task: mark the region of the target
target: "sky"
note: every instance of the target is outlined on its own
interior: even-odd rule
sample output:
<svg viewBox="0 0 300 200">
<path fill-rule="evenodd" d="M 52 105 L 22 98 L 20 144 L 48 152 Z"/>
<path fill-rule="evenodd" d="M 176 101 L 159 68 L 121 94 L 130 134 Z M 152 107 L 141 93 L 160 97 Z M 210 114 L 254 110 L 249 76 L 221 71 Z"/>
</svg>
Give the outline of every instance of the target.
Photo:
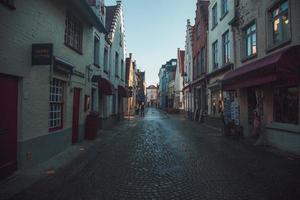
<svg viewBox="0 0 300 200">
<path fill-rule="evenodd" d="M 156 85 L 159 81 L 158 75 L 161 65 L 167 63 L 165 62 L 173 58 L 177 58 L 177 49 L 180 48 L 184 50 L 185 43 L 186 27 L 187 19 L 190 19 L 192 24 L 194 24 L 196 5 L 196 0 L 123 0 L 124 9 L 125 37 L 126 38 L 127 54 L 132 52 L 134 59 L 135 59 L 140 70 L 146 71 L 146 82 L 148 86 L 153 84 Z M 116 1 L 114 0 L 105 0 L 106 5 L 114 5 Z"/>
</svg>

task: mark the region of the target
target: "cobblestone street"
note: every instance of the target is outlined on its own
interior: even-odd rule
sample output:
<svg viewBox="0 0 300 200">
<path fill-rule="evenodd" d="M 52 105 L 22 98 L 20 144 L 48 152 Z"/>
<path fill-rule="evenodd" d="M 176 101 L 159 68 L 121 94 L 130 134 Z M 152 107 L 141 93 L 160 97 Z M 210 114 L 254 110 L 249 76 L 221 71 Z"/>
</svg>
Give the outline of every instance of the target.
<svg viewBox="0 0 300 200">
<path fill-rule="evenodd" d="M 220 199 L 275 200 L 293 200 L 300 199 L 300 158 L 292 157 L 271 150 L 253 146 L 246 143 L 224 138 L 219 132 L 187 120 L 182 115 L 168 115 L 153 108 L 147 110 L 144 118 L 138 117 L 129 121 L 122 122 L 120 126 L 111 131 L 104 131 L 95 148 L 87 151 L 84 155 L 79 157 L 63 169 L 58 171 L 55 175 L 44 178 L 33 185 L 27 190 L 16 195 L 12 199 L 32 200 L 37 199 L 57 200 L 70 199 L 74 200 L 85 199 L 205 199 L 216 200 Z"/>
</svg>

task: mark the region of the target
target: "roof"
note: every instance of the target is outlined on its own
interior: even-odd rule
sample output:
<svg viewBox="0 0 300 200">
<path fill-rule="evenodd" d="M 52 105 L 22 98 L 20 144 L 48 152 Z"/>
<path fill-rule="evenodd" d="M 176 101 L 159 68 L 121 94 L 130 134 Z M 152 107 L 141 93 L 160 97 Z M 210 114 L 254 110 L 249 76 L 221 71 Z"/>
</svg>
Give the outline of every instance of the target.
<svg viewBox="0 0 300 200">
<path fill-rule="evenodd" d="M 106 23 L 105 25 L 108 32 L 107 38 L 111 40 L 113 39 L 115 31 L 116 31 L 117 25 L 118 20 L 121 14 L 122 7 L 121 5 L 121 1 L 117 1 L 117 5 L 111 6 L 106 6 Z"/>
<path fill-rule="evenodd" d="M 117 7 L 117 5 L 113 6 L 106 6 L 106 29 L 110 30 L 110 29 L 112 25 L 113 20 L 115 13 L 115 11 Z"/>
</svg>

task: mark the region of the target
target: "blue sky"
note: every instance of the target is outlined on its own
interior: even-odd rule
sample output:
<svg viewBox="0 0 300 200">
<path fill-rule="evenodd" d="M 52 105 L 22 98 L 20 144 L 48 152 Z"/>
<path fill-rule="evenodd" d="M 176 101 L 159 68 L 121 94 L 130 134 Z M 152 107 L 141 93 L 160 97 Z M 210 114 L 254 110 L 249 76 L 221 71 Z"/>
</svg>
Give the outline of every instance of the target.
<svg viewBox="0 0 300 200">
<path fill-rule="evenodd" d="M 127 46 L 127 53 L 133 53 L 133 56 L 141 70 L 146 72 L 146 81 L 148 86 L 152 84 L 158 83 L 158 76 L 159 68 L 168 60 L 177 56 L 177 48 L 184 49 L 185 40 L 186 22 L 187 19 L 191 19 L 192 25 L 194 21 L 196 5 L 196 0 L 123 0 L 125 23 L 125 34 Z M 115 4 L 116 0 L 105 0 L 106 5 L 110 5 Z"/>
</svg>

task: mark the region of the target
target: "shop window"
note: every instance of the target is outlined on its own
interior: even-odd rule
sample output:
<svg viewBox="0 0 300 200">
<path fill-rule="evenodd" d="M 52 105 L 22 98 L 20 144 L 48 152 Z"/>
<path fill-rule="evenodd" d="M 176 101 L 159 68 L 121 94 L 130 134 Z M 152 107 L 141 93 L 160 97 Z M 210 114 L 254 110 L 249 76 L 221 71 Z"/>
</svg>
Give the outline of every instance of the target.
<svg viewBox="0 0 300 200">
<path fill-rule="evenodd" d="M 48 125 L 49 131 L 52 131 L 57 130 L 63 128 L 63 113 L 64 87 L 64 82 L 57 79 L 53 79 L 50 84 L 49 106 L 49 114 Z"/>
<path fill-rule="evenodd" d="M 274 7 L 269 11 L 269 31 L 270 29 L 269 38 L 270 38 L 269 42 L 269 46 L 273 46 L 289 40 L 290 38 L 290 27 L 289 12 L 289 8 L 288 1 L 287 0 L 283 1 L 282 1 Z"/>
<path fill-rule="evenodd" d="M 70 13 L 68 12 L 66 16 L 65 27 L 65 45 L 76 51 L 79 53 L 82 53 L 82 43 L 83 31 L 83 27 L 80 21 L 74 16 Z"/>
<path fill-rule="evenodd" d="M 291 87 L 280 87 L 275 89 L 274 94 L 274 121 L 276 122 L 292 124 L 299 124 L 299 88 L 298 86 L 295 86 Z"/>
</svg>

